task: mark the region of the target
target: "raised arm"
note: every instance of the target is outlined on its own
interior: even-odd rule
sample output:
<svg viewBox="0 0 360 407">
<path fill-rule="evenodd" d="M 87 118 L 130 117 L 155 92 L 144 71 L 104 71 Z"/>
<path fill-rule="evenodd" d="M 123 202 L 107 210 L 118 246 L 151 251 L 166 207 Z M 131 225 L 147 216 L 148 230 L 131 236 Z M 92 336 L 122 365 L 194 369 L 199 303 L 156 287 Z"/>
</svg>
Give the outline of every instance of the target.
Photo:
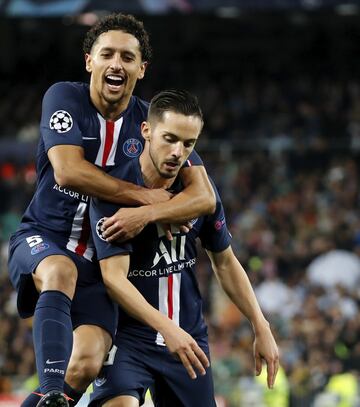
<svg viewBox="0 0 360 407">
<path fill-rule="evenodd" d="M 180 175 L 185 188 L 178 194 L 169 201 L 141 207 L 137 208 L 122 208 L 111 217 L 107 219 L 104 225 L 105 231 L 103 236 L 109 239 L 109 241 L 114 241 L 118 239 L 125 240 L 132 238 L 144 228 L 147 224 L 152 222 L 169 223 L 182 223 L 198 217 L 202 215 L 214 212 L 215 208 L 215 196 L 214 191 L 210 183 L 204 166 L 194 166 L 181 169 Z"/>
<path fill-rule="evenodd" d="M 254 353 L 257 375 L 261 374 L 262 364 L 262 359 L 266 360 L 267 368 L 267 382 L 269 388 L 273 388 L 279 365 L 279 352 L 269 325 L 262 312 L 255 296 L 253 289 L 245 271 L 235 256 L 230 246 L 220 253 L 206 251 L 211 261 L 213 269 L 222 287 L 229 297 L 241 312 L 248 318 L 252 325 L 255 334 L 254 349 Z"/>
<path fill-rule="evenodd" d="M 157 202 L 166 201 L 170 199 L 170 194 L 162 189 L 156 189 L 152 190 L 112 177 L 85 159 L 83 148 L 75 145 L 57 145 L 50 148 L 48 152 L 48 156 L 54 170 L 55 181 L 62 187 L 71 189 L 81 193 L 112 202 L 127 205 L 148 205 Z"/>
<path fill-rule="evenodd" d="M 202 375 L 206 374 L 205 368 L 209 366 L 209 362 L 205 354 L 192 337 L 186 332 L 175 324 L 168 318 L 149 304 L 136 288 L 127 278 L 129 267 L 129 255 L 116 255 L 99 261 L 104 282 L 112 299 L 118 303 L 130 316 L 151 327 L 155 330 L 161 333 L 170 352 L 177 356 L 181 361 L 188 372 L 189 376 L 193 379 L 197 378 L 194 368 Z"/>
</svg>

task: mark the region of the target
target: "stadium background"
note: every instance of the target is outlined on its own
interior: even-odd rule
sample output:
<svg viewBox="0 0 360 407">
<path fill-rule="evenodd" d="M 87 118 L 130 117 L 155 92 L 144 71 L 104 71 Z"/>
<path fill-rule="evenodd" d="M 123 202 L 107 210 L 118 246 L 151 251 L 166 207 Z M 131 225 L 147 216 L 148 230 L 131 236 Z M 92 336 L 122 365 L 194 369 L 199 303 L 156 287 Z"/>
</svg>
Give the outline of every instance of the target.
<svg viewBox="0 0 360 407">
<path fill-rule="evenodd" d="M 21 321 L 17 316 L 14 293 L 7 278 L 7 242 L 31 196 L 35 185 L 34 163 L 42 94 L 51 83 L 60 80 L 86 80 L 81 45 L 83 34 L 96 17 L 111 10 L 134 13 L 144 21 L 154 47 L 154 59 L 145 78 L 137 87 L 136 93 L 148 100 L 157 91 L 167 87 L 184 87 L 198 94 L 205 116 L 205 127 L 197 148 L 222 195 L 236 253 L 248 273 L 264 311 L 271 323 L 281 351 L 281 369 L 274 391 L 265 390 L 263 377 L 255 379 L 251 352 L 252 334 L 249 325 L 226 299 L 217 285 L 206 259 L 201 255 L 198 270 L 209 325 L 213 367 L 219 406 L 359 407 L 360 325 L 360 259 L 359 163 L 360 143 L 360 6 L 357 1 L 319 0 L 149 0 L 127 1 L 55 0 L 0 0 L 0 244 L 0 406 L 15 407 L 36 381 L 30 321 Z"/>
</svg>

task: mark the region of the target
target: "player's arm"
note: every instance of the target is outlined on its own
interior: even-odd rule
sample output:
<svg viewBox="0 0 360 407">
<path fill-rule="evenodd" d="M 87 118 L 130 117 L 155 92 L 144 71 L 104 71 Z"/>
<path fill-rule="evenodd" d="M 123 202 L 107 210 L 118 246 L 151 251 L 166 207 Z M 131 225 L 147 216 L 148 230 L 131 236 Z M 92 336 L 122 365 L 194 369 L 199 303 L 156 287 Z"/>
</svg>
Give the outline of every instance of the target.
<svg viewBox="0 0 360 407">
<path fill-rule="evenodd" d="M 186 332 L 175 324 L 168 318 L 149 304 L 137 289 L 127 278 L 129 267 L 129 255 L 125 254 L 114 256 L 100 260 L 100 264 L 103 280 L 112 299 L 118 303 L 129 315 L 143 323 L 148 325 L 157 331 L 161 333 L 170 352 L 179 357 L 190 377 L 194 379 L 197 377 L 194 368 L 202 375 L 206 373 L 205 368 L 209 366 L 209 362 L 205 354 L 192 337 Z"/>
<path fill-rule="evenodd" d="M 85 159 L 84 155 L 84 151 L 82 147 L 73 145 L 57 145 L 52 147 L 48 151 L 48 156 L 54 170 L 55 181 L 61 186 L 75 190 L 81 193 L 116 203 L 120 203 L 128 205 L 147 205 L 157 202 L 169 200 L 171 195 L 162 189 L 156 189 L 152 190 L 127 182 L 109 175 Z"/>
<path fill-rule="evenodd" d="M 59 82 L 51 86 L 45 93 L 42 104 L 42 112 L 40 126 L 41 134 L 45 149 L 54 170 L 55 181 L 61 186 L 72 189 L 84 194 L 94 196 L 117 203 L 140 205 L 158 202 L 170 199 L 169 194 L 162 190 L 151 191 L 110 177 L 94 165 L 86 160 L 83 148 L 83 135 L 84 119 L 87 113 L 84 102 L 85 95 L 78 86 L 69 82 Z M 53 119 L 59 120 L 57 114 L 61 114 L 67 118 L 68 129 L 63 131 L 54 125 Z"/>
<path fill-rule="evenodd" d="M 180 176 L 185 189 L 173 197 L 171 201 L 154 204 L 148 208 L 150 212 L 149 217 L 149 222 L 172 223 L 181 223 L 214 212 L 216 203 L 214 191 L 209 181 L 205 166 L 198 166 L 184 167 L 180 172 Z"/>
<path fill-rule="evenodd" d="M 220 284 L 229 297 L 241 312 L 248 318 L 252 325 L 255 334 L 254 351 L 257 375 L 261 374 L 262 364 L 262 358 L 267 362 L 267 377 L 268 387 L 272 388 L 274 384 L 279 365 L 279 354 L 278 349 L 268 323 L 261 310 L 250 282 L 245 271 L 233 253 L 231 246 L 229 247 L 223 251 L 218 253 L 207 250 L 207 253 L 211 261 L 212 267 Z"/>
<path fill-rule="evenodd" d="M 136 208 L 122 208 L 111 217 L 107 219 L 104 225 L 105 230 L 104 235 L 109 241 L 122 240 L 126 240 L 136 235 L 132 232 L 141 224 L 143 229 L 150 222 L 170 223 L 177 223 L 181 224 L 205 214 L 213 213 L 215 209 L 215 196 L 214 191 L 210 183 L 204 166 L 199 165 L 183 168 L 179 174 L 185 187 L 180 193 L 173 197 L 170 201 L 157 203 L 152 205 Z"/>
</svg>

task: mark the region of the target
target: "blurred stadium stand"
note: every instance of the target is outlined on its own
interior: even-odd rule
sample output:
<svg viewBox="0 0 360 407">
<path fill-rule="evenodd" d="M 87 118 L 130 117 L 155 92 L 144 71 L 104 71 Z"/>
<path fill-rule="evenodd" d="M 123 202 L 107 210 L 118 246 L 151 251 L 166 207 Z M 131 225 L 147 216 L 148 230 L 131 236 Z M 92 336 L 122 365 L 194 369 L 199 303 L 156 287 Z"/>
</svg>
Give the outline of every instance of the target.
<svg viewBox="0 0 360 407">
<path fill-rule="evenodd" d="M 220 291 L 204 257 L 200 258 L 198 272 L 210 329 L 214 373 L 219 406 L 273 406 L 306 407 L 359 406 L 360 332 L 360 286 L 354 271 L 354 282 L 350 289 L 346 283 L 332 286 L 324 277 L 324 284 L 311 284 L 307 274 L 308 266 L 323 254 L 338 255 L 336 264 L 341 275 L 344 258 L 351 254 L 358 258 L 360 254 L 360 191 L 359 187 L 360 125 L 360 25 L 359 2 L 309 0 L 185 1 L 139 1 L 116 1 L 116 10 L 135 13 L 142 18 L 151 36 L 155 56 L 144 80 L 138 85 L 136 93 L 147 99 L 163 87 L 186 87 L 198 95 L 204 110 L 205 128 L 197 149 L 201 154 L 222 195 L 237 255 L 248 272 L 262 306 L 273 326 L 282 354 L 282 369 L 274 391 L 266 391 L 262 377 L 254 380 L 251 344 L 252 336 L 248 325 Z M 35 370 L 31 339 L 31 321 L 20 321 L 16 314 L 14 293 L 8 281 L 6 272 L 7 242 L 32 194 L 35 183 L 34 164 L 42 93 L 52 82 L 60 80 L 86 80 L 81 45 L 83 35 L 100 10 L 114 8 L 111 1 L 0 1 L 0 94 L 0 280 L 0 406 L 10 407 L 9 392 L 19 398 L 33 387 Z M 33 10 L 28 14 L 25 3 Z"/>
<path fill-rule="evenodd" d="M 317 10 L 345 5 L 347 8 L 356 6 L 358 4 L 357 0 L 348 1 L 340 0 L 130 0 L 119 0 L 115 1 L 109 0 L 2 0 L 0 3 L 0 11 L 9 16 L 21 16 L 25 17 L 36 16 L 42 17 L 47 16 L 55 16 L 72 15 L 82 12 L 101 10 L 142 14 L 164 14 L 173 12 L 182 13 L 207 12 L 230 13 L 237 13 L 244 10 L 272 10 L 303 9 Z"/>
</svg>

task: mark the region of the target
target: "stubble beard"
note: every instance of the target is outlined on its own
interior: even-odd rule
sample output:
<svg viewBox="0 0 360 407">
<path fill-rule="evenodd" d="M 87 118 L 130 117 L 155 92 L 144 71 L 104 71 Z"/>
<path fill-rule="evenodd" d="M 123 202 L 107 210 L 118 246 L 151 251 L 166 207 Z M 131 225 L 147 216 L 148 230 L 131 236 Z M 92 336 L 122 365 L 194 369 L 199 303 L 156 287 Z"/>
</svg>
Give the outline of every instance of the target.
<svg viewBox="0 0 360 407">
<path fill-rule="evenodd" d="M 174 175 L 164 171 L 162 171 L 154 158 L 153 154 L 152 153 L 151 149 L 149 149 L 149 155 L 152 162 L 157 172 L 162 178 L 167 179 L 175 178 L 177 174 L 177 173 Z"/>
</svg>

